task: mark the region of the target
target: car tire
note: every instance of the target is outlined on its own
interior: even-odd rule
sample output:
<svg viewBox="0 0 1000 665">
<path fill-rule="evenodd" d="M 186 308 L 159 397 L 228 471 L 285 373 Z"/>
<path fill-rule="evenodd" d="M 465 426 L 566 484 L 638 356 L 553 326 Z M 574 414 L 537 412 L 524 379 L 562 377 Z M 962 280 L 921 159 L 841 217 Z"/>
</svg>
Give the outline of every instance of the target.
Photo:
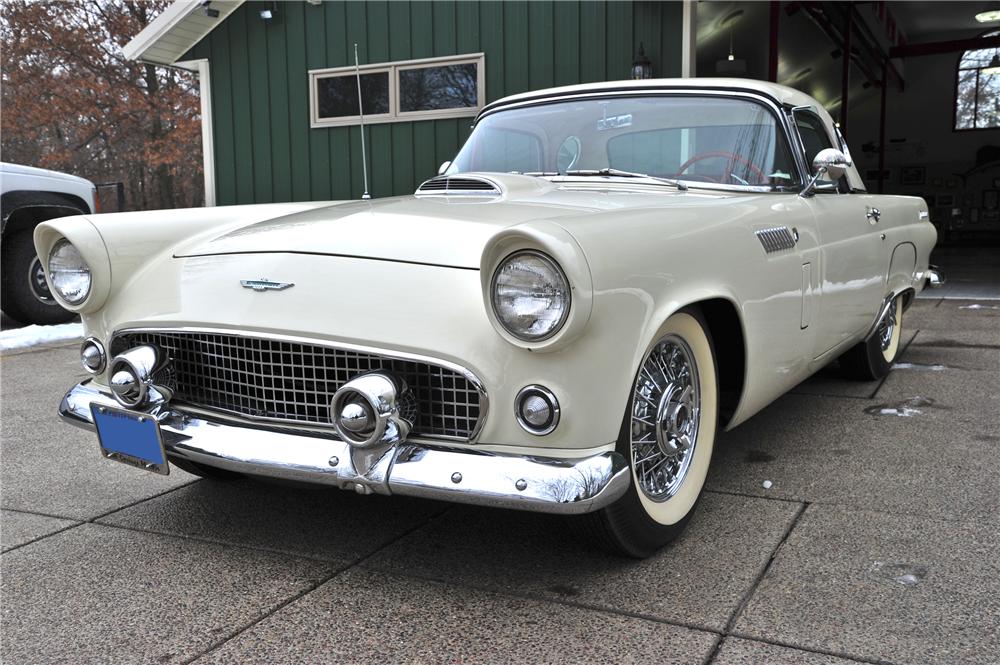
<svg viewBox="0 0 1000 665">
<path fill-rule="evenodd" d="M 205 465 L 188 460 L 175 458 L 170 458 L 170 464 L 193 475 L 209 480 L 220 481 L 230 481 L 239 479 L 244 477 L 242 474 L 229 470 Z"/>
<path fill-rule="evenodd" d="M 885 377 L 889 372 L 900 351 L 903 310 L 903 295 L 896 297 L 876 327 L 875 331 L 867 340 L 860 342 L 842 355 L 839 359 L 843 373 L 849 378 L 865 381 L 879 380 Z"/>
<path fill-rule="evenodd" d="M 33 228 L 16 231 L 3 238 L 2 247 L 2 277 L 0 289 L 3 311 L 12 318 L 24 324 L 50 325 L 67 322 L 73 318 L 75 314 L 61 307 L 49 292 L 33 242 Z"/>
<path fill-rule="evenodd" d="M 583 531 L 595 545 L 615 554 L 644 559 L 677 538 L 690 519 L 701 496 L 713 451 L 718 415 L 718 380 L 714 350 L 705 322 L 697 310 L 685 309 L 671 316 L 660 329 L 644 355 L 633 382 L 616 449 L 629 461 L 631 472 L 630 488 L 614 503 L 599 511 L 584 516 Z"/>
</svg>

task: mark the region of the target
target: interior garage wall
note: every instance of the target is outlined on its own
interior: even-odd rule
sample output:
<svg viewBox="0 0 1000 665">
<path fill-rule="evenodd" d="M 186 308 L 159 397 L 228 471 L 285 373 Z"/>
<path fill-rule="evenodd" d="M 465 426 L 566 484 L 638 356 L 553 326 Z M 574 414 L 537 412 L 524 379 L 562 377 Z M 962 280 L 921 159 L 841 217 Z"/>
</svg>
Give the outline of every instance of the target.
<svg viewBox="0 0 1000 665">
<path fill-rule="evenodd" d="M 263 21 L 258 12 L 271 2 L 246 2 L 186 55 L 184 59 L 209 59 L 211 71 L 217 200 L 219 205 L 265 202 L 359 198 L 363 190 L 360 137 L 357 126 L 310 129 L 308 70 L 353 65 L 353 44 L 357 41 L 361 64 L 485 52 L 487 101 L 507 95 L 551 86 L 627 78 L 637 47 L 641 41 L 658 77 L 678 76 L 681 58 L 682 8 L 681 2 L 618 2 L 522 1 L 438 2 L 324 2 L 318 5 L 295 2 L 279 2 L 275 19 Z M 472 117 L 367 126 L 371 191 L 374 197 L 412 192 L 421 181 L 434 175 L 440 162 L 451 159 L 468 134 Z"/>
</svg>

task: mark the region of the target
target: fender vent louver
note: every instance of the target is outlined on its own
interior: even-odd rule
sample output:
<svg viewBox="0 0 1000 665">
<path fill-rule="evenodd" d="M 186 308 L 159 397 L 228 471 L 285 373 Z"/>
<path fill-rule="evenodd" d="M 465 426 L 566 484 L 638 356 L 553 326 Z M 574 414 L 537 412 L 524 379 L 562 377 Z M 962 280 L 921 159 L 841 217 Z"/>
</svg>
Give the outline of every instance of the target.
<svg viewBox="0 0 1000 665">
<path fill-rule="evenodd" d="M 796 243 L 796 239 L 792 232 L 788 228 L 783 226 L 758 230 L 755 232 L 764 249 L 767 253 L 771 253 L 794 248 Z"/>
<path fill-rule="evenodd" d="M 463 195 L 486 196 L 499 196 L 501 192 L 498 185 L 484 178 L 463 176 L 459 177 L 438 176 L 422 183 L 416 191 L 416 195 Z"/>
</svg>

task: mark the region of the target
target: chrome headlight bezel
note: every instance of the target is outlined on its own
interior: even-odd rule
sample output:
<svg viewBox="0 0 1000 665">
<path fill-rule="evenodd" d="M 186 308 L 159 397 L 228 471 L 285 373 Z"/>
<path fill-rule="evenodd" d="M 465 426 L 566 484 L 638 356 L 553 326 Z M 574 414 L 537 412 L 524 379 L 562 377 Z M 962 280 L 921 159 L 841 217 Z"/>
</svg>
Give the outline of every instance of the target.
<svg viewBox="0 0 1000 665">
<path fill-rule="evenodd" d="M 531 343 L 543 342 L 556 336 L 565 326 L 569 319 L 573 303 L 572 290 L 568 277 L 559 264 L 551 257 L 540 251 L 532 249 L 519 249 L 509 254 L 498 263 L 490 280 L 489 300 L 495 320 L 507 334 L 522 342 Z M 498 302 L 498 281 L 505 268 L 518 259 L 525 256 L 529 256 L 541 262 L 543 266 L 549 270 L 554 279 L 547 280 L 553 284 L 558 284 L 559 295 L 564 299 L 561 314 L 556 324 L 541 334 L 531 335 L 504 318 Z"/>
<path fill-rule="evenodd" d="M 74 307 L 80 306 L 86 301 L 93 291 L 94 281 L 93 271 L 77 247 L 65 237 L 55 243 L 49 252 L 46 269 L 52 293 L 62 304 Z M 74 272 L 86 275 L 86 287 L 78 290 L 76 296 L 67 295 L 62 286 L 61 274 Z M 57 259 L 57 254 L 61 254 L 59 260 L 67 263 L 69 267 L 53 268 L 53 261 Z M 74 264 L 79 267 L 72 268 Z"/>
</svg>

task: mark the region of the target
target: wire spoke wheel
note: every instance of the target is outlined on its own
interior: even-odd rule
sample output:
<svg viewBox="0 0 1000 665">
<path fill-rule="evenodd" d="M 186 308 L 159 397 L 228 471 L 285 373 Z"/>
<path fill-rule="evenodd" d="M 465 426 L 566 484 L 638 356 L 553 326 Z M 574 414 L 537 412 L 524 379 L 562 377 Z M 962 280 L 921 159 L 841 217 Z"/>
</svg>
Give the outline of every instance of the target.
<svg viewBox="0 0 1000 665">
<path fill-rule="evenodd" d="M 633 393 L 630 428 L 631 455 L 637 483 L 643 494 L 652 501 L 663 502 L 675 495 L 682 484 L 690 467 L 698 437 L 701 403 L 701 389 L 695 355 L 688 344 L 679 336 L 671 334 L 661 339 L 649 353 L 642 366 Z"/>
<path fill-rule="evenodd" d="M 893 299 L 888 309 L 885 314 L 879 322 L 877 332 L 882 351 L 884 352 L 888 350 L 892 341 L 897 323 L 897 299 Z"/>
</svg>

